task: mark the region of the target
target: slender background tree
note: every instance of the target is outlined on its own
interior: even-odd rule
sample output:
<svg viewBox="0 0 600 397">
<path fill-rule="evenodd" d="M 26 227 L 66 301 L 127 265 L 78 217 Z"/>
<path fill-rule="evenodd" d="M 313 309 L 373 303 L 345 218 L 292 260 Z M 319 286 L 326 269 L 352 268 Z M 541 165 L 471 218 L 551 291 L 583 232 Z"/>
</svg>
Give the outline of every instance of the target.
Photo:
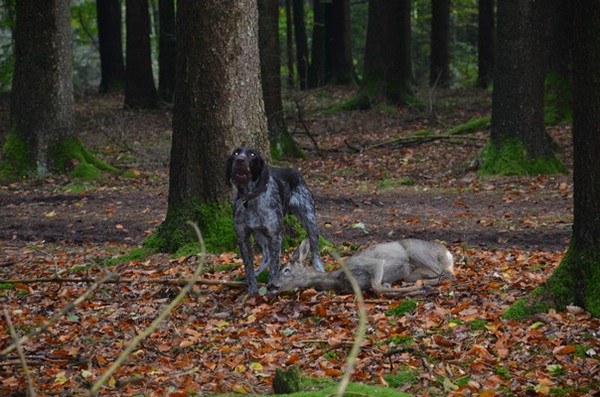
<svg viewBox="0 0 600 397">
<path fill-rule="evenodd" d="M 449 87 L 450 83 L 449 54 L 449 30 L 450 8 L 450 0 L 432 0 L 432 7 L 431 32 L 431 53 L 430 68 L 429 85 L 432 87 L 437 86 L 445 88 Z"/>
<path fill-rule="evenodd" d="M 145 108 L 152 108 L 156 106 L 157 102 L 157 93 L 153 77 L 150 38 L 150 21 L 148 4 L 148 0 L 126 0 L 126 13 L 127 33 L 126 56 L 126 73 L 125 106 L 132 109 Z"/>
<path fill-rule="evenodd" d="M 390 1 L 382 0 L 372 0 L 369 4 L 368 26 L 367 31 L 364 68 L 360 106 L 369 106 L 371 102 L 376 101 L 388 102 L 394 104 L 406 104 L 412 97 L 412 91 L 410 87 L 412 76 L 411 49 L 410 43 L 411 21 L 411 2 L 407 0 Z"/>
<path fill-rule="evenodd" d="M 122 17 L 121 6 L 118 0 L 100 0 L 96 1 L 99 49 L 100 54 L 101 74 L 100 92 L 106 92 L 116 90 L 122 90 L 125 85 L 125 72 L 123 55 L 122 36 Z"/>
</svg>

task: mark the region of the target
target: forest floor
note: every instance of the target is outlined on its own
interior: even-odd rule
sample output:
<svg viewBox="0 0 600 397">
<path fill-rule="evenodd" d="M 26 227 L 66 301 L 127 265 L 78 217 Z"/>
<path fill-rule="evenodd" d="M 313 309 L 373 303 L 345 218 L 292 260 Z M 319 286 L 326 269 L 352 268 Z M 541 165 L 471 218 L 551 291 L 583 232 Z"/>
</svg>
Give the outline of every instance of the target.
<svg viewBox="0 0 600 397">
<path fill-rule="evenodd" d="M 477 175 L 478 155 L 490 134 L 488 130 L 450 135 L 451 128 L 491 113 L 489 93 L 474 90 L 419 92 L 424 107 L 399 109 L 377 108 L 367 111 L 330 111 L 331 107 L 352 96 L 352 89 L 331 88 L 296 94 L 286 102 L 289 128 L 308 156 L 288 162 L 302 171 L 315 197 L 320 231 L 343 255 L 368 244 L 408 237 L 443 241 L 455 255 L 458 283 L 440 287 L 435 294 L 416 300 L 406 313 L 398 313 L 405 301 L 367 296 L 369 326 L 352 380 L 391 387 L 415 395 L 592 395 L 600 390 L 600 322 L 576 307 L 518 322 L 501 318 L 507 307 L 545 281 L 560 261 L 570 241 L 572 218 L 572 175 L 533 177 L 484 177 Z M 27 334 L 90 288 L 90 282 L 40 282 L 38 278 L 96 279 L 109 270 L 125 281 L 107 284 L 23 347 L 36 391 L 50 395 L 78 395 L 104 372 L 134 336 L 147 327 L 181 288 L 159 280 L 189 277 L 199 260 L 195 257 L 172 258 L 165 255 L 108 267 L 100 265 L 104 260 L 127 253 L 147 238 L 164 219 L 167 205 L 171 112 L 167 109 L 137 113 L 122 109 L 122 96 L 91 96 L 77 99 L 76 126 L 82 141 L 106 162 L 136 174 L 137 178 L 108 176 L 93 183 L 61 177 L 0 186 L 0 300 L 19 334 Z M 274 297 L 246 297 L 243 290 L 202 284 L 195 287 L 192 294 L 135 351 L 102 390 L 102 395 L 178 396 L 213 393 L 269 393 L 275 369 L 295 364 L 305 376 L 335 380 L 341 376 L 358 321 L 353 296 L 311 291 Z M 0 395 L 23 396 L 27 388 L 21 361 L 14 352 L 0 358 Z M 242 275 L 241 261 L 234 252 L 209 256 L 209 266 L 226 265 L 227 271 L 213 271 L 204 276 L 227 281 Z M 571 130 L 567 124 L 548 128 L 559 149 L 557 154 L 570 169 L 572 165 Z M 0 144 L 8 129 L 8 100 L 0 97 Z M 0 350 L 12 342 L 4 315 L 0 323 Z M 334 266 L 334 260 L 325 252 L 326 264 Z M 22 282 L 1 283 L 11 278 Z"/>
</svg>

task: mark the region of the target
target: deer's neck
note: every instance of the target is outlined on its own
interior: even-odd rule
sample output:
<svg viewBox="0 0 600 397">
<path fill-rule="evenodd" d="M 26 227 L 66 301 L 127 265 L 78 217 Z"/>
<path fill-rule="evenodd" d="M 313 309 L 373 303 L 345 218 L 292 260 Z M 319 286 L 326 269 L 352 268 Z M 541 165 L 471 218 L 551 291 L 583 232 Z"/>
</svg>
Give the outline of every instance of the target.
<svg viewBox="0 0 600 397">
<path fill-rule="evenodd" d="M 323 291 L 329 290 L 346 291 L 351 290 L 350 284 L 341 269 L 329 272 L 316 272 L 312 273 L 307 283 L 306 287 L 310 287 Z"/>
</svg>

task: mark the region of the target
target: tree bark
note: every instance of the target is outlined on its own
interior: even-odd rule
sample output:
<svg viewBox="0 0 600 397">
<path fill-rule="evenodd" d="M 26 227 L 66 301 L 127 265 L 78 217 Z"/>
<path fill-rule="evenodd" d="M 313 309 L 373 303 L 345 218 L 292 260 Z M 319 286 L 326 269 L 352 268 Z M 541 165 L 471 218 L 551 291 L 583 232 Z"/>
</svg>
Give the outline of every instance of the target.
<svg viewBox="0 0 600 397">
<path fill-rule="evenodd" d="M 174 0 L 159 0 L 158 4 L 159 8 L 159 53 L 158 57 L 159 69 L 159 88 L 158 93 L 161 100 L 169 103 L 173 103 L 173 96 L 175 88 L 176 58 L 176 37 L 175 26 L 176 22 Z"/>
<path fill-rule="evenodd" d="M 101 75 L 100 92 L 107 92 L 115 90 L 122 90 L 125 85 L 125 73 L 122 40 L 122 24 L 121 7 L 118 0 L 100 0 L 96 1 L 97 13 L 98 37 L 101 67 Z"/>
<path fill-rule="evenodd" d="M 486 89 L 492 83 L 494 66 L 495 36 L 495 23 L 494 0 L 479 0 L 478 11 L 478 68 L 477 87 Z"/>
<path fill-rule="evenodd" d="M 543 174 L 564 172 L 565 168 L 555 157 L 551 147 L 551 140 L 545 131 L 544 120 L 544 65 L 542 40 L 543 34 L 543 2 L 532 0 L 504 0 L 498 3 L 497 58 L 494 74 L 494 89 L 492 99 L 492 126 L 490 140 L 484 154 L 483 172 L 493 174 Z"/>
<path fill-rule="evenodd" d="M 74 107 L 71 58 L 70 0 L 60 0 L 52 2 L 30 0 L 19 0 L 16 5 L 15 50 L 15 68 L 13 76 L 11 103 L 11 130 L 4 149 L 4 157 L 17 175 L 32 173 L 42 177 L 53 172 L 64 172 L 65 163 L 59 159 L 59 149 L 65 141 L 73 138 L 73 117 Z"/>
<path fill-rule="evenodd" d="M 279 30 L 279 8 L 277 0 L 260 0 L 258 4 L 259 26 L 259 46 L 263 97 L 268 128 L 271 153 L 278 158 L 284 155 L 296 155 L 298 150 L 287 130 L 287 125 L 284 118 L 281 90 Z"/>
<path fill-rule="evenodd" d="M 316 88 L 325 85 L 325 60 L 326 56 L 325 35 L 325 5 L 323 0 L 313 0 L 313 16 L 314 14 L 312 40 L 311 61 L 309 66 L 308 83 L 308 88 Z"/>
<path fill-rule="evenodd" d="M 173 125 L 167 218 L 159 229 L 157 245 L 162 250 L 174 251 L 194 238 L 190 228 L 184 223 L 188 220 L 197 221 L 206 238 L 213 234 L 213 241 L 225 243 L 225 239 L 229 239 L 229 249 L 233 249 L 235 240 L 231 220 L 231 209 L 223 211 L 202 211 L 202 205 L 225 205 L 230 202 L 232 190 L 225 178 L 225 161 L 235 147 L 245 145 L 254 147 L 264 158 L 269 159 L 268 135 L 260 79 L 260 65 L 258 43 L 258 14 L 256 2 L 252 0 L 205 0 L 200 1 L 179 1 L 178 6 L 179 23 L 177 42 L 177 78 L 174 102 Z M 210 216 L 221 216 L 230 236 L 214 236 L 220 231 L 208 226 Z"/>
<path fill-rule="evenodd" d="M 157 94 L 152 71 L 152 65 L 150 39 L 150 20 L 149 15 L 148 0 L 126 0 L 126 15 L 127 33 L 126 56 L 126 75 L 125 106 L 133 109 L 148 108 L 152 108 L 156 106 L 157 102 Z"/>
<path fill-rule="evenodd" d="M 304 16 L 304 9 L 303 0 L 292 0 L 293 17 L 296 48 L 297 71 L 300 89 L 303 90 L 307 89 L 307 82 L 309 62 L 309 58 L 305 23 Z"/>
<path fill-rule="evenodd" d="M 450 5 L 450 0 L 432 0 L 431 40 L 430 74 L 429 83 L 431 87 L 437 86 L 445 88 L 449 87 L 450 81 L 449 58 L 449 27 Z"/>
<path fill-rule="evenodd" d="M 572 26 L 572 2 L 568 0 L 546 0 L 545 5 L 545 18 L 546 22 L 544 63 L 546 67 L 545 74 L 545 123 L 551 125 L 555 125 L 562 121 L 572 122 L 572 89 L 571 74 L 572 70 L 571 49 L 573 37 Z"/>
<path fill-rule="evenodd" d="M 355 82 L 352 55 L 352 48 L 350 30 L 350 5 L 349 0 L 333 0 L 325 6 L 326 16 L 325 34 L 326 38 L 326 80 L 328 84 L 346 85 Z"/>
<path fill-rule="evenodd" d="M 412 96 L 410 85 L 412 74 L 410 42 L 411 22 L 411 2 L 407 0 L 370 0 L 369 8 L 362 95 L 367 97 L 367 102 L 359 105 L 370 106 L 370 102 L 377 101 L 389 102 L 395 104 L 406 104 Z"/>
<path fill-rule="evenodd" d="M 574 185 L 574 213 L 573 234 L 569 249 L 558 267 L 546 283 L 536 290 L 529 299 L 512 307 L 507 314 L 516 317 L 521 317 L 553 308 L 562 309 L 569 305 L 576 305 L 588 310 L 594 317 L 600 317 L 600 165 L 600 114 L 597 110 L 600 106 L 600 26 L 600 3 L 594 0 L 575 0 L 573 4 L 573 29 L 574 33 L 573 48 L 573 105 Z"/>
<path fill-rule="evenodd" d="M 286 52 L 288 75 L 287 77 L 288 89 L 292 90 L 295 86 L 294 59 L 294 51 L 293 24 L 293 20 L 291 0 L 285 0 L 286 27 Z"/>
</svg>

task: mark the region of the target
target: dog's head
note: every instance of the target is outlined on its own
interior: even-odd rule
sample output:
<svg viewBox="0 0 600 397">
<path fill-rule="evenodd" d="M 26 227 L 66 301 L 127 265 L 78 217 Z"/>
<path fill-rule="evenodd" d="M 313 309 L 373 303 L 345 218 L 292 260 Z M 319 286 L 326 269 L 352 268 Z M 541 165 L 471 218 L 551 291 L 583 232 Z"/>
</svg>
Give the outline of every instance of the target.
<svg viewBox="0 0 600 397">
<path fill-rule="evenodd" d="M 247 194 L 252 192 L 256 187 L 267 183 L 269 176 L 269 172 L 268 167 L 260 155 L 253 149 L 246 147 L 239 147 L 233 151 L 226 161 L 226 177 L 228 182 L 234 185 L 242 193 Z"/>
</svg>

